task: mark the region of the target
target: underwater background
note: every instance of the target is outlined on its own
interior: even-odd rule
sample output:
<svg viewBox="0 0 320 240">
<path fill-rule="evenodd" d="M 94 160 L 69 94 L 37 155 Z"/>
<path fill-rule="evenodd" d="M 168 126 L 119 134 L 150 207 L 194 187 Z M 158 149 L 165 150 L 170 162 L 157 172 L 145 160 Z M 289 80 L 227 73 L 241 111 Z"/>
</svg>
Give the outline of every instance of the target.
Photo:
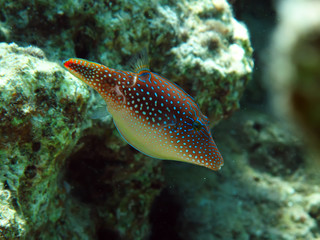
<svg viewBox="0 0 320 240">
<path fill-rule="evenodd" d="M 239 0 L 145 0 L 62 0 L 52 1 L 0 0 L 0 239 L 19 239 L 176 240 L 298 240 L 320 239 L 320 189 L 319 185 L 320 123 L 320 2 L 316 0 L 269 0 L 261 1 Z M 69 58 L 81 58 L 100 63 L 115 69 L 130 70 L 130 58 L 143 49 L 148 49 L 151 70 L 177 84 L 192 96 L 211 123 L 212 136 L 224 159 L 224 165 L 218 172 L 188 163 L 154 159 L 141 153 L 126 143 L 117 130 L 102 97 L 63 68 L 63 61 Z"/>
</svg>

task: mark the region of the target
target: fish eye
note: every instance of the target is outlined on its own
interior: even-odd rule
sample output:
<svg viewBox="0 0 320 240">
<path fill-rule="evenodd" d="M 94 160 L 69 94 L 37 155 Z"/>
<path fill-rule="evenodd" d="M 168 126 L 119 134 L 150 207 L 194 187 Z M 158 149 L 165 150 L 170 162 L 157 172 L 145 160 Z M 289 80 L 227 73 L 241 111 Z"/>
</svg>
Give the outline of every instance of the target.
<svg viewBox="0 0 320 240">
<path fill-rule="evenodd" d="M 199 131 L 202 129 L 202 124 L 197 120 L 193 122 L 192 126 L 194 130 Z"/>
</svg>

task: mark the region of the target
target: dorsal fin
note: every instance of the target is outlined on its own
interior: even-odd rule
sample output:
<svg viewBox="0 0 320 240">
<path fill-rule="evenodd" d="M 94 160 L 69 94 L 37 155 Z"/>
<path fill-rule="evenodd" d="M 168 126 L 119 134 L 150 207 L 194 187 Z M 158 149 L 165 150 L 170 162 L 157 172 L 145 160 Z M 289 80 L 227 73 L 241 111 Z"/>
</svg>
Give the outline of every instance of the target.
<svg viewBox="0 0 320 240">
<path fill-rule="evenodd" d="M 129 64 L 134 72 L 139 73 L 143 71 L 150 71 L 149 68 L 149 61 L 147 51 L 146 47 L 145 49 L 144 47 L 141 51 L 134 55 L 133 56 L 129 61 Z"/>
</svg>

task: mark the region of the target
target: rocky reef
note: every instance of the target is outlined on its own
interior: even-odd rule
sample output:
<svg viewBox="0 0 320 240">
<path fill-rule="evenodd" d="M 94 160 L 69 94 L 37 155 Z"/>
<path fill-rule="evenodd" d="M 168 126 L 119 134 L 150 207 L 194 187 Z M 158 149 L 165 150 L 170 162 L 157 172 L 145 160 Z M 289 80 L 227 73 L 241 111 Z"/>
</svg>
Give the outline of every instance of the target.
<svg viewBox="0 0 320 240">
<path fill-rule="evenodd" d="M 0 0 L 0 41 L 11 43 L 0 43 L 0 154 L 1 158 L 0 173 L 0 201 L 2 212 L 0 219 L 0 239 L 157 239 L 156 222 L 154 199 L 165 185 L 161 162 L 143 155 L 127 145 L 117 132 L 107 112 L 102 119 L 97 112 L 103 102 L 99 96 L 65 71 L 57 62 L 70 57 L 80 57 L 99 62 L 114 68 L 128 69 L 127 63 L 131 56 L 145 47 L 149 49 L 151 68 L 179 85 L 194 97 L 213 124 L 229 116 L 239 108 L 239 101 L 251 76 L 253 66 L 251 45 L 246 27 L 234 19 L 230 5 L 225 0 L 185 1 L 178 2 L 168 1 L 127 1 L 32 1 L 18 0 L 13 2 Z"/>
<path fill-rule="evenodd" d="M 244 7 L 237 10 L 237 14 L 250 23 L 253 46 L 260 58 L 256 66 L 258 70 L 252 81 L 257 83 L 249 87 L 249 93 L 255 94 L 260 93 L 260 98 L 248 96 L 242 103 L 243 109 L 236 113 L 213 129 L 220 150 L 226 160 L 225 165 L 218 174 L 212 174 L 204 169 L 179 165 L 175 163 L 167 164 L 165 168 L 167 186 L 160 196 L 156 206 L 171 209 L 164 215 L 159 214 L 152 220 L 158 224 L 170 218 L 170 224 L 164 225 L 169 234 L 164 233 L 163 228 L 154 229 L 160 237 L 154 239 L 167 239 L 172 235 L 174 240 L 188 239 L 192 240 L 203 239 L 226 239 L 247 240 L 252 239 L 279 240 L 315 240 L 320 238 L 319 197 L 319 157 L 307 153 L 310 141 L 305 141 L 301 134 L 297 134 L 297 127 L 292 128 L 292 122 L 302 126 L 300 131 L 308 136 L 315 136 L 319 125 L 317 120 L 319 103 L 317 95 L 319 74 L 318 47 L 319 18 L 317 1 L 248 1 L 234 1 L 235 7 Z M 274 34 L 270 29 L 270 22 L 274 22 L 279 19 L 278 25 L 274 24 Z M 317 147 L 320 142 L 312 140 L 312 145 Z M 263 35 L 265 40 L 259 39 Z M 271 44 L 267 39 L 272 39 Z M 274 103 L 272 108 L 270 102 Z"/>
<path fill-rule="evenodd" d="M 73 82 L 70 76 L 66 76 L 62 68 L 58 64 L 46 61 L 43 51 L 34 47 L 21 48 L 14 44 L 0 43 L 0 73 L 1 77 L 0 86 L 1 91 L 0 112 L 1 124 L 0 133 L 1 137 L 0 144 L 1 168 L 0 166 L 1 191 L 8 196 L 5 202 L 9 205 L 3 213 L 4 220 L 12 221 L 13 225 L 8 224 L 1 225 L 2 235 L 11 239 L 24 235 L 23 231 L 28 228 L 39 229 L 44 223 L 41 219 L 52 217 L 57 219 L 61 216 L 63 209 L 58 207 L 51 213 L 49 209 L 55 209 L 55 205 L 59 202 L 57 179 L 65 159 L 71 152 L 80 136 L 80 130 L 85 123 L 84 119 L 88 97 L 88 90 L 82 86 Z"/>
<path fill-rule="evenodd" d="M 246 94 L 241 111 L 235 112 L 252 71 L 252 51 L 246 27 L 234 19 L 230 5 L 225 0 L 183 1 L 115 1 L 0 1 L 0 41 L 15 42 L 19 44 L 0 44 L 0 225 L 0 239 L 85 239 L 214 240 L 218 239 L 253 240 L 315 240 L 320 238 L 320 217 L 319 172 L 316 157 L 305 153 L 308 145 L 291 127 L 291 122 L 301 126 L 301 131 L 318 149 L 318 125 L 319 27 L 318 3 L 314 1 L 277 1 L 276 6 L 270 1 L 232 1 L 236 15 L 247 22 L 250 27 L 256 54 L 257 70 Z M 195 98 L 213 123 L 221 122 L 213 130 L 215 140 L 225 160 L 225 166 L 218 173 L 192 165 L 152 159 L 141 154 L 129 146 L 118 134 L 107 112 L 101 118 L 98 108 L 104 107 L 102 99 L 82 83 L 63 70 L 57 61 L 70 57 L 80 57 L 99 62 L 114 68 L 127 69 L 126 65 L 132 54 L 144 47 L 149 48 L 150 68 L 180 85 Z M 268 44 L 272 24 L 276 29 L 272 42 Z M 272 101 L 276 103 L 276 112 L 266 104 Z M 274 112 L 283 113 L 286 117 L 276 118 Z M 231 115 L 229 120 L 219 121 Z"/>
<path fill-rule="evenodd" d="M 94 101 L 87 88 L 64 70 L 59 64 L 47 60 L 42 50 L 35 47 L 23 48 L 13 44 L 0 43 L 0 73 L 1 77 L 0 126 L 0 147 L 1 165 L 0 169 L 1 239 L 17 239 L 25 237 L 29 239 L 82 239 L 86 236 L 92 239 L 106 235 L 123 237 L 128 236 L 138 237 L 148 234 L 148 215 L 151 203 L 160 190 L 162 183 L 160 161 L 145 161 L 146 157 L 139 154 L 119 138 L 110 138 L 114 129 L 100 129 L 100 134 L 93 134 L 99 127 L 90 132 L 92 121 L 88 116 L 88 109 Z"/>
<path fill-rule="evenodd" d="M 212 123 L 217 122 L 239 108 L 239 100 L 250 78 L 253 66 L 251 45 L 246 27 L 234 19 L 230 5 L 224 0 L 209 0 L 199 1 L 193 0 L 177 2 L 167 1 L 137 1 L 133 4 L 130 0 L 112 1 L 64 1 L 48 2 L 39 0 L 31 2 L 23 0 L 19 0 L 14 3 L 2 0 L 0 3 L 3 7 L 0 12 L 1 19 L 0 40 L 11 41 L 23 44 L 27 43 L 35 45 L 43 49 L 50 59 L 65 59 L 71 57 L 78 57 L 96 61 L 113 68 L 128 70 L 127 64 L 132 55 L 145 47 L 149 49 L 151 69 L 178 84 L 187 92 L 192 95 L 199 104 L 203 112 L 210 117 Z"/>
<path fill-rule="evenodd" d="M 301 140 L 294 135 L 286 125 L 263 113 L 255 111 L 242 111 L 237 113 L 230 119 L 221 123 L 215 131 L 215 135 L 221 151 L 228 161 L 218 174 L 213 174 L 205 169 L 193 168 L 188 165 L 182 167 L 175 163 L 165 166 L 167 187 L 162 193 L 162 198 L 169 198 L 171 203 L 179 206 L 174 214 L 170 213 L 165 217 L 175 216 L 175 220 L 170 224 L 179 234 L 176 240 L 184 239 L 189 240 L 206 239 L 210 240 L 221 239 L 247 240 L 252 239 L 279 239 L 283 240 L 306 239 L 317 239 L 320 233 L 318 223 L 320 201 L 318 192 L 320 186 L 315 184 L 315 177 L 306 171 L 306 157 Z M 165 200 L 158 204 L 165 209 Z M 164 221 L 164 218 L 154 220 L 158 222 Z M 164 235 L 161 239 L 166 239 L 170 236 Z"/>
</svg>

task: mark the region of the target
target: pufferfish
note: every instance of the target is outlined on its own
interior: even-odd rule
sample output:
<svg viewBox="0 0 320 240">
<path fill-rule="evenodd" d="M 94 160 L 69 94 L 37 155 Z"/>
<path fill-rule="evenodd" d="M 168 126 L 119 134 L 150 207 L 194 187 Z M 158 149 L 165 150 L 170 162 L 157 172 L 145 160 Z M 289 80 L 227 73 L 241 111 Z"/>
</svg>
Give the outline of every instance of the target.
<svg viewBox="0 0 320 240">
<path fill-rule="evenodd" d="M 148 59 L 146 53 L 141 53 L 134 64 L 134 71 L 124 71 L 110 68 L 100 64 L 82 59 L 72 58 L 64 62 L 64 67 L 68 70 L 75 76 L 97 91 L 103 98 L 107 104 L 108 112 L 113 116 L 113 120 L 121 136 L 132 146 L 141 152 L 151 157 L 160 159 L 182 161 L 206 167 L 213 170 L 219 170 L 223 165 L 223 159 L 214 141 L 210 132 L 208 118 L 202 114 L 198 106 L 193 99 L 183 89 L 159 75 L 150 71 L 148 67 Z"/>
</svg>

